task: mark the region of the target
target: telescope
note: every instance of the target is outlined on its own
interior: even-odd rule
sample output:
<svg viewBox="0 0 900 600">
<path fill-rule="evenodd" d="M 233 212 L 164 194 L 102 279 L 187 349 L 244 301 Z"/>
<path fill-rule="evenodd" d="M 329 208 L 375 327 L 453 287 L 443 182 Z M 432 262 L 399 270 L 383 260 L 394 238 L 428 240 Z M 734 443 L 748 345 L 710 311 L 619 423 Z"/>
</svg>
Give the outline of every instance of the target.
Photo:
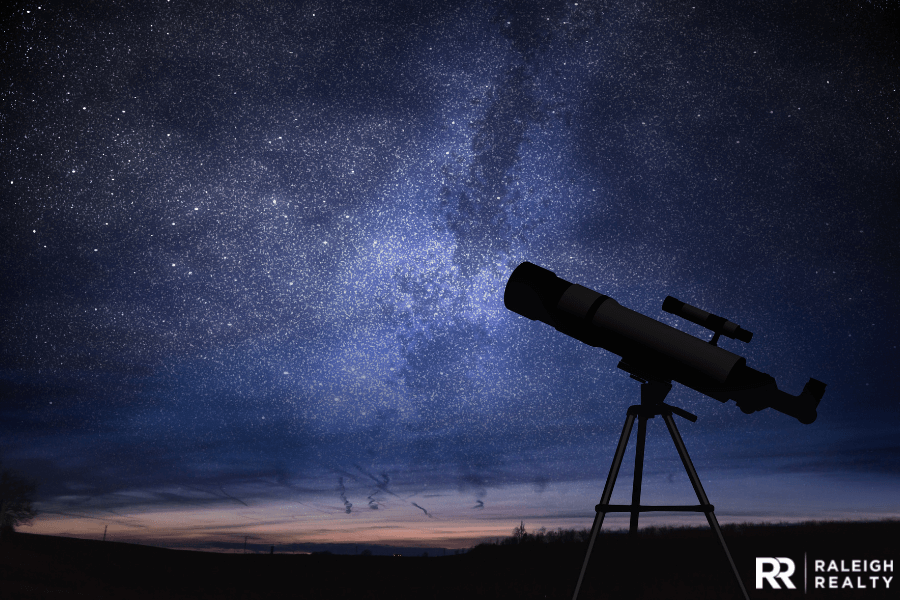
<svg viewBox="0 0 900 600">
<path fill-rule="evenodd" d="M 753 334 L 734 323 L 668 296 L 662 305 L 665 311 L 710 329 L 714 335 L 711 340 L 705 341 L 625 307 L 609 297 L 558 277 L 551 271 L 524 261 L 512 273 L 505 288 L 504 303 L 508 309 L 532 320 L 538 320 L 588 345 L 605 349 L 621 357 L 618 367 L 640 381 L 675 381 L 723 403 L 731 398 L 746 415 L 769 407 L 793 417 L 805 424 L 815 422 L 817 408 L 827 385 L 811 377 L 800 395 L 794 396 L 778 389 L 774 377 L 747 366 L 745 358 L 716 346 L 721 335 L 749 343 Z"/>
<path fill-rule="evenodd" d="M 697 417 L 682 409 L 666 404 L 664 400 L 674 380 L 721 402 L 733 399 L 745 414 L 772 408 L 808 424 L 815 422 L 817 406 L 824 394 L 826 384 L 810 378 L 799 397 L 778 390 L 774 377 L 747 366 L 744 358 L 719 347 L 717 343 L 721 335 L 749 343 L 753 334 L 732 322 L 671 297 L 664 299 L 663 310 L 709 329 L 714 337 L 705 341 L 622 306 L 610 297 L 557 277 L 553 272 L 525 261 L 512 272 L 505 289 L 504 302 L 508 309 L 532 320 L 539 320 L 588 345 L 605 349 L 621 357 L 618 367 L 641 382 L 641 404 L 630 407 L 595 517 L 586 554 L 573 596 L 576 600 L 587 572 L 590 557 L 605 516 L 609 512 L 631 512 L 629 536 L 637 536 L 639 513 L 654 511 L 686 511 L 703 512 L 723 549 L 744 600 L 750 600 L 715 515 L 672 416 L 676 414 L 693 422 Z M 659 415 L 664 420 L 699 501 L 699 505 L 647 506 L 640 503 L 647 420 Z M 609 504 L 635 419 L 639 420 L 635 460 L 632 500 L 630 505 Z"/>
</svg>

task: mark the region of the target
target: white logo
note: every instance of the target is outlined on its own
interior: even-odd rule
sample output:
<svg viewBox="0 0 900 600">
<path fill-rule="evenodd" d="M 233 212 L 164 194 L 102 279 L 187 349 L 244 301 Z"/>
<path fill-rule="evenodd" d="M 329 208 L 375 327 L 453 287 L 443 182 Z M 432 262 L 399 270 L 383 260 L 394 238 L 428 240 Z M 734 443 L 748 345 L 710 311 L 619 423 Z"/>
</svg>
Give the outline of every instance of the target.
<svg viewBox="0 0 900 600">
<path fill-rule="evenodd" d="M 789 578 L 795 572 L 795 564 L 791 559 L 782 557 L 775 558 L 765 557 L 756 557 L 756 589 L 763 589 L 763 581 L 766 579 L 773 589 L 782 589 L 777 580 L 779 578 L 787 589 L 796 589 L 794 585 Z"/>
</svg>

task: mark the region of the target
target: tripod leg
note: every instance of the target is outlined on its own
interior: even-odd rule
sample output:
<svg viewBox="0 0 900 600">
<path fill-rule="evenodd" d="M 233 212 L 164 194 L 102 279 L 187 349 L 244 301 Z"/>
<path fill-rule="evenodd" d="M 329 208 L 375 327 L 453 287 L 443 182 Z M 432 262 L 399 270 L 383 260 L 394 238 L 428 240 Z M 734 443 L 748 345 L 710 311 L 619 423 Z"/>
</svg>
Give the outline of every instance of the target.
<svg viewBox="0 0 900 600">
<path fill-rule="evenodd" d="M 701 505 L 710 505 L 709 501 L 702 487 L 701 483 L 681 437 L 678 431 L 671 413 L 662 414 L 680 457 Z M 749 596 L 726 544 L 722 533 L 714 513 L 710 511 L 705 513 L 710 527 L 715 533 L 723 549 L 745 600 L 749 600 Z"/>
<path fill-rule="evenodd" d="M 601 504 L 608 504 L 610 499 L 633 425 L 635 414 L 629 409 L 626 420 L 607 479 L 601 499 Z M 605 516 L 605 512 L 598 510 L 595 515 L 588 547 L 581 571 L 574 591 L 573 600 L 577 600 L 578 595 L 589 561 L 597 535 L 601 527 Z"/>
<path fill-rule="evenodd" d="M 633 507 L 639 506 L 640 502 L 645 443 L 646 435 L 647 419 L 645 415 L 641 414 L 638 418 L 638 428 L 635 463 L 634 469 L 632 503 Z M 631 513 L 630 522 L 629 536 L 633 543 L 638 529 L 639 512 L 635 511 Z"/>
</svg>

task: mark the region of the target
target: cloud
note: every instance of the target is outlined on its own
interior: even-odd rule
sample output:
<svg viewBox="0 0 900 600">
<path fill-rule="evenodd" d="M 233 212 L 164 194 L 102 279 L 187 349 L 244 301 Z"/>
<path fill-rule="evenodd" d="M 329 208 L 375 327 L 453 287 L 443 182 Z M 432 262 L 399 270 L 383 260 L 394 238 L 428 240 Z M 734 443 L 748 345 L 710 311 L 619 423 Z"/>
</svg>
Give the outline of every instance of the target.
<svg viewBox="0 0 900 600">
<path fill-rule="evenodd" d="M 343 482 L 344 478 L 339 476 L 339 489 L 340 497 L 345 507 L 345 512 L 350 515 L 353 505 L 347 499 L 345 493 L 345 487 Z"/>
<path fill-rule="evenodd" d="M 377 489 L 395 496 L 398 496 L 387 488 L 390 482 L 390 478 L 388 474 L 383 472 L 380 474 L 380 478 L 375 476 L 368 472 L 358 465 L 353 465 L 356 469 L 374 481 Z"/>
<path fill-rule="evenodd" d="M 236 501 L 245 506 L 249 506 L 246 502 L 225 492 L 224 487 L 220 487 L 220 490 L 226 497 Z"/>
<path fill-rule="evenodd" d="M 434 518 L 426 509 L 420 506 L 417 503 L 413 502 L 411 504 L 417 508 L 418 508 L 424 512 L 426 516 L 430 518 Z"/>
</svg>

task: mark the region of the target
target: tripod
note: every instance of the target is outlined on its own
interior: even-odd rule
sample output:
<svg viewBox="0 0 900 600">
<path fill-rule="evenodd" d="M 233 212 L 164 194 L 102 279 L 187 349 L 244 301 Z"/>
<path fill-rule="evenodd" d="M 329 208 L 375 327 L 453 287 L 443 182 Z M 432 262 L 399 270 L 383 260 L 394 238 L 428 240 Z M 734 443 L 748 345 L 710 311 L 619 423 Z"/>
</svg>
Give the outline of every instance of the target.
<svg viewBox="0 0 900 600">
<path fill-rule="evenodd" d="M 639 512 L 656 511 L 684 511 L 703 512 L 721 544 L 745 600 L 750 599 L 729 551 L 714 513 L 714 506 L 710 504 L 672 417 L 673 413 L 694 422 L 698 420 L 696 416 L 680 408 L 668 405 L 663 402 L 671 387 L 671 382 L 648 380 L 637 377 L 626 365 L 620 364 L 621 368 L 632 372 L 632 377 L 641 381 L 641 404 L 629 407 L 624 427 L 616 451 L 600 502 L 595 508 L 596 512 L 587 551 L 574 593 L 573 600 L 577 599 L 595 541 L 606 513 L 611 512 L 631 512 L 629 535 L 633 539 L 637 534 Z M 665 422 L 700 503 L 695 506 L 640 506 L 640 496 L 647 420 L 661 414 Z M 613 505 L 609 504 L 614 485 L 633 426 L 635 417 L 639 418 L 632 500 L 632 505 Z"/>
</svg>

